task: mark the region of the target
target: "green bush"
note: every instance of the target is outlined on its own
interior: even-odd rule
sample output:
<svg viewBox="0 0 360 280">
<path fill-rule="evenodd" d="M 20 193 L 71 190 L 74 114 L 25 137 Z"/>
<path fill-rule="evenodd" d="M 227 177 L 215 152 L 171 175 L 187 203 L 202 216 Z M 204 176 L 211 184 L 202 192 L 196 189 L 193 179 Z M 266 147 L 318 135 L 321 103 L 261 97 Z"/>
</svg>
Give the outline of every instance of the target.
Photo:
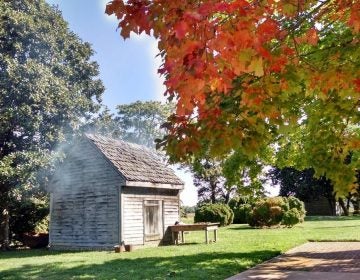
<svg viewBox="0 0 360 280">
<path fill-rule="evenodd" d="M 300 222 L 303 222 L 305 217 L 306 212 L 305 210 L 305 206 L 303 202 L 297 198 L 293 196 L 287 197 L 289 205 L 289 209 L 293 209 L 294 208 L 298 210 L 300 217 Z"/>
<path fill-rule="evenodd" d="M 216 203 L 218 204 L 205 204 L 196 209 L 195 213 L 194 220 L 196 223 L 201 222 L 216 222 L 220 223 L 220 226 L 225 226 L 230 224 L 233 222 L 234 214 L 233 212 L 228 205 L 224 204 Z"/>
<path fill-rule="evenodd" d="M 240 202 L 238 198 L 233 198 L 229 200 L 228 204 L 230 208 L 234 211 L 239 206 Z"/>
<path fill-rule="evenodd" d="M 37 204 L 31 201 L 13 201 L 10 209 L 12 214 L 10 218 L 10 222 L 9 225 L 11 237 L 18 240 L 22 238 L 20 237 L 25 233 L 31 232 L 39 230 L 43 232 L 48 232 L 48 226 L 47 217 L 49 213 L 49 209 L 47 204 Z"/>
<path fill-rule="evenodd" d="M 249 216 L 252 209 L 252 206 L 249 204 L 242 204 L 237 207 L 233 209 L 232 209 L 234 213 L 234 219 L 233 223 L 238 224 L 248 223 L 249 221 Z"/>
<path fill-rule="evenodd" d="M 301 213 L 295 208 L 293 208 L 284 213 L 282 220 L 282 224 L 288 227 L 291 227 L 298 223 L 300 223 L 303 219 Z"/>
<path fill-rule="evenodd" d="M 259 201 L 255 203 L 255 205 L 250 213 L 249 218 L 249 225 L 253 227 L 260 227 L 267 226 L 269 225 L 270 215 L 270 210 L 267 204 L 266 205 L 266 200 L 259 200 Z"/>
<path fill-rule="evenodd" d="M 276 226 L 282 224 L 288 226 L 292 226 L 297 223 L 303 222 L 305 215 L 305 211 L 304 204 L 298 199 L 294 197 L 274 197 L 262 199 L 256 202 L 255 205 L 249 215 L 249 225 L 255 227 L 267 227 Z"/>
<path fill-rule="evenodd" d="M 262 199 L 255 203 L 255 205 L 250 214 L 249 220 L 249 224 L 255 227 L 274 226 L 280 224 L 283 214 L 288 208 L 288 205 L 285 199 L 281 197 L 276 197 L 272 198 L 268 198 Z"/>
</svg>

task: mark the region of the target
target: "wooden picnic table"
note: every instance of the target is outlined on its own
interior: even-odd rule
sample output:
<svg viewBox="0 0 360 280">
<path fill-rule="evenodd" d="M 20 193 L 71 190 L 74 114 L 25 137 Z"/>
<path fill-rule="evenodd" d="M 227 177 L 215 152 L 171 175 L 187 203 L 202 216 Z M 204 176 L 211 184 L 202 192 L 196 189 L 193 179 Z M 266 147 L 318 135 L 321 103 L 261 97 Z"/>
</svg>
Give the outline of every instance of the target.
<svg viewBox="0 0 360 280">
<path fill-rule="evenodd" d="M 207 245 L 209 242 L 209 238 L 208 234 L 209 230 L 214 232 L 214 242 L 218 241 L 217 240 L 218 231 L 218 227 L 220 223 L 196 223 L 194 224 L 179 224 L 171 226 L 170 227 L 172 234 L 172 240 L 174 244 L 178 244 L 179 242 L 179 234 L 180 232 L 181 236 L 182 243 L 185 243 L 184 232 L 189 231 L 204 231 L 205 233 L 205 241 Z"/>
</svg>

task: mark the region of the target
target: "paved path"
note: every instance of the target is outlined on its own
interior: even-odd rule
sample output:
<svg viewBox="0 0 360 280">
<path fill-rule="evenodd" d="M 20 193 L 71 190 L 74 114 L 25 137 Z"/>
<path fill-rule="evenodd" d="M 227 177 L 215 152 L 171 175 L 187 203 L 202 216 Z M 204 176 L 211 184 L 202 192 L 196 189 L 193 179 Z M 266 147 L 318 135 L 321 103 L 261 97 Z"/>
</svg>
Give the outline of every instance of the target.
<svg viewBox="0 0 360 280">
<path fill-rule="evenodd" d="M 227 279 L 228 280 L 283 279 L 289 279 L 293 280 L 304 279 L 309 280 L 313 279 L 338 280 L 360 280 L 360 242 L 310 242 L 294 248 L 284 254 L 274 258 L 251 269 Z"/>
</svg>

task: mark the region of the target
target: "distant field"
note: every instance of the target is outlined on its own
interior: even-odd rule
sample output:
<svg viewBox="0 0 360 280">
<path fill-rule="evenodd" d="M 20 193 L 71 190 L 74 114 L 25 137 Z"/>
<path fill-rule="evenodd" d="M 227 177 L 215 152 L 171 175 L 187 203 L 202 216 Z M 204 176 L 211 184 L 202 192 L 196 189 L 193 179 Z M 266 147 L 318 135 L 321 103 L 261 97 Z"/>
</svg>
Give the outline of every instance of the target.
<svg viewBox="0 0 360 280">
<path fill-rule="evenodd" d="M 208 245 L 204 244 L 204 232 L 192 232 L 185 237 L 189 243 L 185 245 L 140 249 L 130 253 L 96 252 L 50 252 L 46 250 L 26 250 L 0 253 L 0 279 L 122 279 L 223 279 L 244 270 L 273 257 L 295 246 L 311 240 L 355 240 L 360 241 L 360 217 L 316 217 L 308 218 L 306 222 L 290 229 L 285 228 L 271 229 L 252 229 L 245 225 L 233 225 L 219 229 L 219 242 Z M 186 222 L 191 222 L 191 218 L 187 218 Z"/>
</svg>

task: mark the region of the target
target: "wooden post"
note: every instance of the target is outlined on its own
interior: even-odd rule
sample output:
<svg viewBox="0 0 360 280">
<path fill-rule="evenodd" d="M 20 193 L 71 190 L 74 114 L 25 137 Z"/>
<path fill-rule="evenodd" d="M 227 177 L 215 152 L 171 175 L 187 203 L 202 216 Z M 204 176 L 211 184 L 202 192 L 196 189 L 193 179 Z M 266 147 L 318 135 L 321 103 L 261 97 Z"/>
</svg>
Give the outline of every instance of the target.
<svg viewBox="0 0 360 280">
<path fill-rule="evenodd" d="M 182 243 L 185 243 L 184 231 L 181 231 L 181 237 Z"/>
<path fill-rule="evenodd" d="M 205 241 L 207 245 L 209 243 L 208 238 L 208 231 L 209 230 L 205 229 Z"/>
<path fill-rule="evenodd" d="M 175 235 L 174 237 L 175 234 L 172 230 L 172 243 L 175 244 Z"/>
<path fill-rule="evenodd" d="M 214 242 L 217 242 L 217 229 L 214 229 Z"/>
</svg>

